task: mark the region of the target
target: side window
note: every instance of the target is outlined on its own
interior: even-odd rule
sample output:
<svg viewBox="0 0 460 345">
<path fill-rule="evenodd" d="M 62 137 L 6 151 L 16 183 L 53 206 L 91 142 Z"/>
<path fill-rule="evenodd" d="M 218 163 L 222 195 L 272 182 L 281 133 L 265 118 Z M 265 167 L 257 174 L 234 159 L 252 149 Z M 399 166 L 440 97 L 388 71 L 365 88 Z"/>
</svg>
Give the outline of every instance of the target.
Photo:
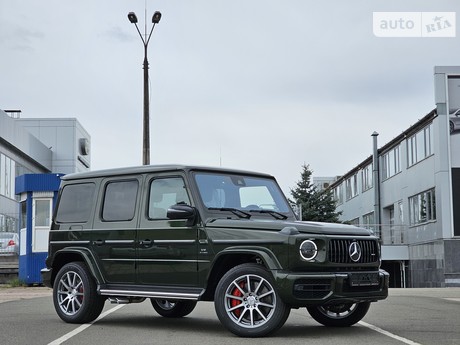
<svg viewBox="0 0 460 345">
<path fill-rule="evenodd" d="M 102 219 L 105 221 L 129 221 L 134 218 L 138 188 L 138 180 L 131 180 L 129 181 L 121 181 L 111 182 L 107 184 L 104 196 L 102 215 Z"/>
<path fill-rule="evenodd" d="M 148 219 L 166 219 L 167 209 L 176 204 L 190 204 L 190 202 L 183 179 L 179 177 L 172 178 L 160 178 L 152 180 L 150 187 L 148 211 Z"/>
<path fill-rule="evenodd" d="M 62 189 L 60 197 L 59 206 L 56 215 L 56 223 L 86 223 L 89 219 L 92 206 L 92 202 L 95 189 L 95 185 L 92 183 L 84 183 L 82 184 L 77 184 L 67 185 Z"/>
</svg>

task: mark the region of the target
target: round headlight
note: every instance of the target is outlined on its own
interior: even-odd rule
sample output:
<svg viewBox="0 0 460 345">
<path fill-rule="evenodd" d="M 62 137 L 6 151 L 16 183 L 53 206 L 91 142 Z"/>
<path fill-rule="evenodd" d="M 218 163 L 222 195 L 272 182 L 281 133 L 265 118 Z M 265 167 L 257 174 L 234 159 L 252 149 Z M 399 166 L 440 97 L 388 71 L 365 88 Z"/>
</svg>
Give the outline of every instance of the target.
<svg viewBox="0 0 460 345">
<path fill-rule="evenodd" d="M 313 260 L 317 255 L 318 252 L 316 244 L 311 240 L 306 240 L 301 243 L 300 248 L 301 249 L 299 249 L 301 257 L 306 260 L 309 261 Z"/>
</svg>

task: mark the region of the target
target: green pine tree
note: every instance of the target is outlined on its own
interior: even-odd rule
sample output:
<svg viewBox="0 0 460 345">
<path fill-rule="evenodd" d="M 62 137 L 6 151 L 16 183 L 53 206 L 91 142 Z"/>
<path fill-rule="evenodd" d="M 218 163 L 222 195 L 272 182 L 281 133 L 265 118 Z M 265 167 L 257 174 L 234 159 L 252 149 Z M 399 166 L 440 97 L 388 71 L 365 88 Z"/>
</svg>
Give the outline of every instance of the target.
<svg viewBox="0 0 460 345">
<path fill-rule="evenodd" d="M 291 190 L 291 194 L 294 200 L 293 203 L 297 204 L 302 206 L 302 220 L 307 221 L 336 222 L 335 223 L 339 222 L 339 217 L 342 212 L 336 212 L 336 201 L 334 198 L 332 190 L 328 189 L 320 191 L 311 183 L 312 171 L 309 166 L 304 164 L 302 167 L 301 178 L 297 183 L 297 187 Z"/>
</svg>

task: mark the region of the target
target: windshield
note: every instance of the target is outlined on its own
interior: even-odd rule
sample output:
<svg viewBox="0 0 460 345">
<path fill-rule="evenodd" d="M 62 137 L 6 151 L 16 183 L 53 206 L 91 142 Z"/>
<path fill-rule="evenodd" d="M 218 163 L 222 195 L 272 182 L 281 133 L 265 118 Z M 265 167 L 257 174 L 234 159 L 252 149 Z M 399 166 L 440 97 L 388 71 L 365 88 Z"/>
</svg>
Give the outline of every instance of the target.
<svg viewBox="0 0 460 345">
<path fill-rule="evenodd" d="M 209 209 L 229 210 L 258 211 L 264 210 L 285 213 L 291 213 L 290 207 L 280 189 L 273 179 L 258 177 L 216 173 L 200 173 L 195 173 L 195 178 L 201 198 L 205 206 Z M 257 212 L 261 214 L 265 212 Z"/>
</svg>

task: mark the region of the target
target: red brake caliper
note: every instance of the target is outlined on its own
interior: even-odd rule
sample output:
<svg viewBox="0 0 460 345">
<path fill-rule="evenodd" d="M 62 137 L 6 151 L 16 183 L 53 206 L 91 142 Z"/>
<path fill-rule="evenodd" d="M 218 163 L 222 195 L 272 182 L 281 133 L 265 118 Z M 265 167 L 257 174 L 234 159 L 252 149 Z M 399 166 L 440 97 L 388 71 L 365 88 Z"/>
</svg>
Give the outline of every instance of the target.
<svg viewBox="0 0 460 345">
<path fill-rule="evenodd" d="M 241 297 L 243 295 L 241 291 L 237 288 L 236 288 L 232 291 L 232 295 L 237 297 Z M 237 299 L 232 299 L 230 303 L 231 305 L 231 307 L 235 307 L 241 304 L 241 301 Z M 239 309 L 234 310 L 234 313 L 238 318 L 241 314 L 241 308 Z M 239 285 L 242 289 L 244 285 L 244 282 L 240 282 Z"/>
<path fill-rule="evenodd" d="M 80 286 L 79 291 L 79 293 L 82 293 L 81 297 L 80 295 L 78 299 L 81 304 L 83 301 L 84 296 L 83 293 L 84 291 L 83 286 Z"/>
</svg>

